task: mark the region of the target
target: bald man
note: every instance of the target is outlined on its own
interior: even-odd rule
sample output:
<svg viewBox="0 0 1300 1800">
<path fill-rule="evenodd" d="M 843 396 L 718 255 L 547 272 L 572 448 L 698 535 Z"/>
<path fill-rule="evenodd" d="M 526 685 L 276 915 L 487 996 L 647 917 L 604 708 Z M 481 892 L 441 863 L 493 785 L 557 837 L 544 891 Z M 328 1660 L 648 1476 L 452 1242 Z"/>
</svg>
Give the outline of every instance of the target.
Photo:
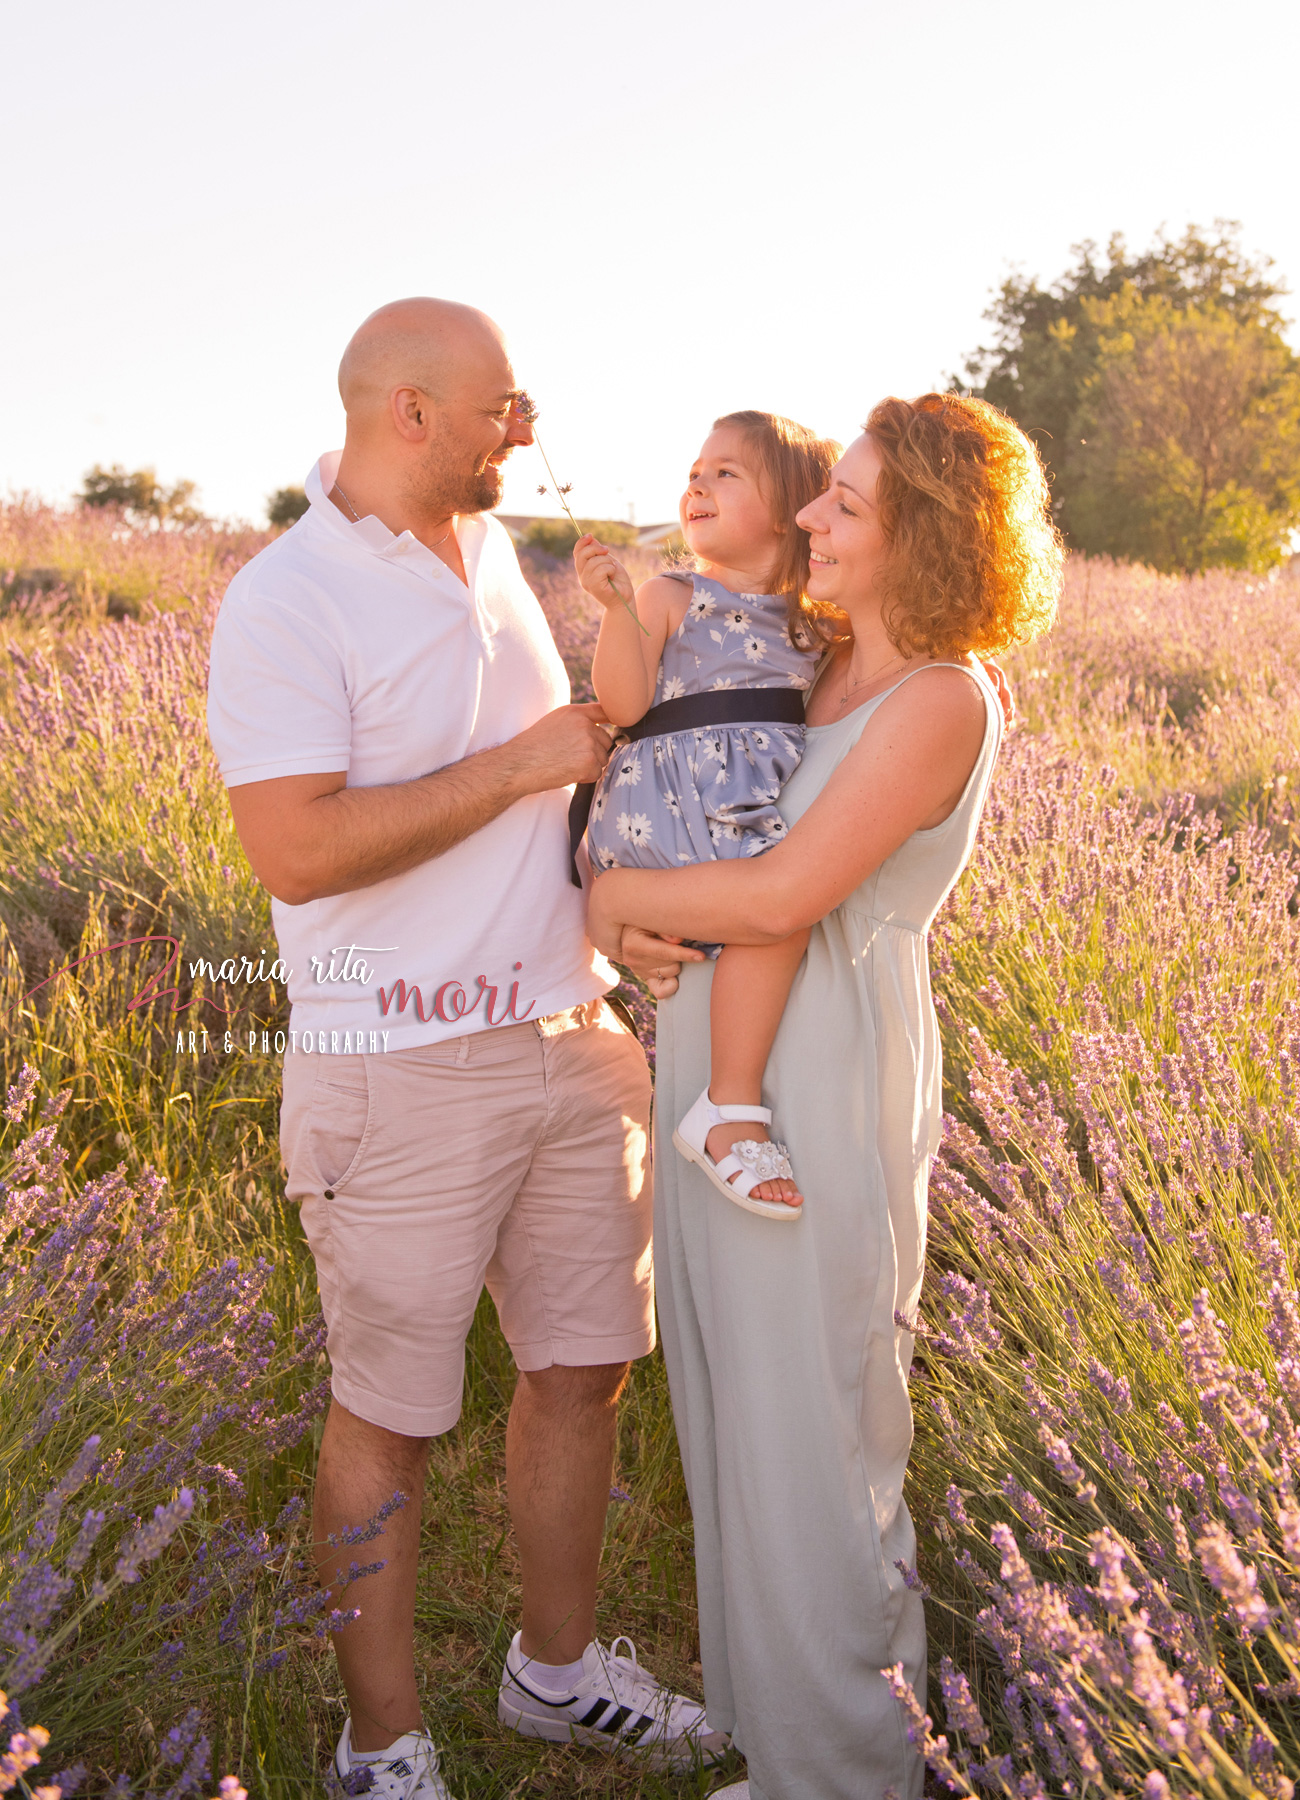
<svg viewBox="0 0 1300 1800">
<path fill-rule="evenodd" d="M 391 1800 L 438 1800 L 447 1793 L 422 1715 L 412 1652 L 417 1558 L 427 1445 L 460 1417 L 465 1339 L 486 1282 L 519 1370 L 505 1441 L 509 1499 L 522 1572 L 522 1617 L 502 1674 L 499 1719 L 524 1735 L 605 1746 L 658 1767 L 690 1766 L 725 1747 L 698 1707 L 594 1640 L 597 1574 L 613 1464 L 616 1406 L 631 1359 L 654 1348 L 646 1066 L 638 1044 L 603 1000 L 616 975 L 585 939 L 582 895 L 568 881 L 567 804 L 572 785 L 598 777 L 611 741 L 598 707 L 571 705 L 564 668 L 503 527 L 485 514 L 500 501 L 505 458 L 532 436 L 500 330 L 474 308 L 420 298 L 380 308 L 352 337 L 339 368 L 347 441 L 308 476 L 309 512 L 235 576 L 218 615 L 212 647 L 208 721 L 243 848 L 268 890 L 292 1005 L 280 1129 L 289 1197 L 300 1204 L 327 1325 L 332 1392 L 315 1489 L 315 1534 L 332 1602 L 361 1612 L 334 1640 L 351 1710 L 334 1759 L 338 1778 Z M 330 1540 L 374 1515 L 398 1488 L 410 1499 L 382 1528 L 383 1569 L 349 1591 Z M 663 970 L 678 952 L 647 938 L 644 967 Z"/>
</svg>

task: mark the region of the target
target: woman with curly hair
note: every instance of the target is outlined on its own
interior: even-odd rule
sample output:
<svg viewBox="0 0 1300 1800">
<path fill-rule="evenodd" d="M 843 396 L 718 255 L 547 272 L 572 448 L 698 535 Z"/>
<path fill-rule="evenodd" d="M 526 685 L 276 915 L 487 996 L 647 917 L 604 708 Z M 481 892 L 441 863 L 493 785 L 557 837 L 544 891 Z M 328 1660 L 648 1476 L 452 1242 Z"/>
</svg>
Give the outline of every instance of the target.
<svg viewBox="0 0 1300 1800">
<path fill-rule="evenodd" d="M 926 1649 L 921 1598 L 905 1577 L 915 1565 L 915 1536 L 901 1491 L 913 1431 L 906 1383 L 924 1254 L 927 1182 L 941 1122 L 940 1042 L 928 984 L 927 929 L 969 858 L 1003 732 L 1001 702 L 979 659 L 1036 636 L 1053 621 L 1062 557 L 1036 450 L 1007 417 L 977 399 L 931 393 L 914 402 L 884 400 L 833 469 L 828 490 L 797 516 L 810 538 L 809 598 L 838 623 L 807 700 L 806 754 L 779 799 L 790 833 L 762 857 L 663 870 L 612 869 L 592 889 L 589 932 L 602 950 L 619 957 L 625 929 L 665 940 L 655 1113 L 663 1139 L 709 1080 L 709 962 L 673 941 L 765 944 L 810 930 L 768 1064 L 762 1099 L 780 1114 L 806 1202 L 792 1230 L 778 1233 L 719 1196 L 699 1168 L 657 1145 L 655 1238 L 659 1315 L 695 1529 L 704 1683 L 710 1726 L 730 1732 L 748 1761 L 749 1781 L 724 1791 L 740 1800 L 917 1800 L 924 1770 L 883 1672 L 897 1666 L 923 1699 Z"/>
</svg>

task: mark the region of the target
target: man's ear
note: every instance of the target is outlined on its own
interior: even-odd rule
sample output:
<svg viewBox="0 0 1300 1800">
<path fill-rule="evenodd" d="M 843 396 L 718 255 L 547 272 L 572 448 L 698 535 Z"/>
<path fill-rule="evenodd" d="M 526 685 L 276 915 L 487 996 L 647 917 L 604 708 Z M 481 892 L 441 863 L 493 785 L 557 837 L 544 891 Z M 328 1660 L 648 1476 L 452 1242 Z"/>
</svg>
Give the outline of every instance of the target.
<svg viewBox="0 0 1300 1800">
<path fill-rule="evenodd" d="M 395 428 L 401 436 L 411 442 L 419 442 L 429 429 L 431 404 L 427 395 L 417 388 L 408 385 L 394 389 L 390 397 L 390 411 Z"/>
</svg>

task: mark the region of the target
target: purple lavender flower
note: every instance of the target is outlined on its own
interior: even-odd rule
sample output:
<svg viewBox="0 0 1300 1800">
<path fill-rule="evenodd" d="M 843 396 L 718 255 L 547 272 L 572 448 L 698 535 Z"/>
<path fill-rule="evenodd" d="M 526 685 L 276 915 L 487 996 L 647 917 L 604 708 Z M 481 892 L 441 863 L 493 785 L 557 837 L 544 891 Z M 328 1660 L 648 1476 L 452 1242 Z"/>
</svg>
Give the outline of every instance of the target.
<svg viewBox="0 0 1300 1800">
<path fill-rule="evenodd" d="M 1267 1630 L 1271 1617 L 1270 1608 L 1258 1591 L 1258 1576 L 1255 1567 L 1243 1563 L 1232 1538 L 1222 1523 L 1213 1520 L 1198 1537 L 1196 1547 L 1207 1578 L 1224 1599 L 1244 1631 L 1259 1634 Z"/>
<path fill-rule="evenodd" d="M 362 1525 L 346 1527 L 338 1533 L 329 1535 L 327 1542 L 331 1547 L 345 1546 L 350 1547 L 372 1541 L 382 1533 L 382 1529 L 388 1518 L 407 1504 L 409 1497 L 400 1490 L 396 1490 L 390 1498 L 381 1505 L 373 1516 Z"/>
<path fill-rule="evenodd" d="M 902 1577 L 904 1584 L 910 1590 L 918 1593 L 925 1597 L 929 1597 L 931 1590 L 922 1580 L 917 1569 L 907 1563 L 902 1559 L 895 1559 L 894 1565 Z"/>
<path fill-rule="evenodd" d="M 12 1123 L 21 1120 L 27 1111 L 39 1080 L 37 1068 L 25 1063 L 17 1080 L 7 1091 L 7 1102 L 3 1109 L 3 1117 Z"/>
<path fill-rule="evenodd" d="M 1098 1572 L 1098 1592 L 1108 1612 L 1116 1614 L 1126 1611 L 1137 1603 L 1138 1593 L 1124 1575 L 1125 1545 L 1107 1528 L 1090 1536 L 1089 1564 Z"/>
<path fill-rule="evenodd" d="M 968 1363 L 975 1363 L 998 1348 L 1002 1340 L 993 1318 L 991 1294 L 987 1287 L 954 1272 L 947 1272 L 940 1277 L 940 1297 L 951 1304 L 944 1332 L 934 1333 L 933 1342 L 938 1351 Z"/>
<path fill-rule="evenodd" d="M 195 1498 L 191 1490 L 183 1488 L 171 1502 L 155 1507 L 153 1518 L 139 1527 L 116 1564 L 114 1574 L 124 1584 L 134 1583 L 140 1576 L 142 1564 L 157 1559 L 194 1510 Z"/>
<path fill-rule="evenodd" d="M 969 1681 L 965 1674 L 955 1669 L 950 1657 L 944 1655 L 940 1667 L 940 1683 L 947 1721 L 951 1728 L 960 1732 L 972 1744 L 981 1745 L 989 1741 L 990 1732 L 971 1693 Z"/>
<path fill-rule="evenodd" d="M 1039 1425 L 1038 1436 L 1050 1463 L 1060 1477 L 1071 1485 L 1077 1487 L 1085 1481 L 1084 1473 L 1075 1460 L 1068 1441 L 1054 1433 L 1045 1425 Z"/>
</svg>

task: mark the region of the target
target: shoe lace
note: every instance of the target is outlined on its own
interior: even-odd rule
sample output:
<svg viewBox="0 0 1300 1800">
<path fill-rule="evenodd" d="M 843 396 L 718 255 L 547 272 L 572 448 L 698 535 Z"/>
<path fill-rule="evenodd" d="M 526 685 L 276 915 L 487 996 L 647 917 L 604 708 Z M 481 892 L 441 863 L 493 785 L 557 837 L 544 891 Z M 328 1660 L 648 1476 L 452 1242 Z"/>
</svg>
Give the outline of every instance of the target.
<svg viewBox="0 0 1300 1800">
<path fill-rule="evenodd" d="M 431 1740 L 422 1737 L 415 1751 L 409 1755 L 395 1758 L 390 1762 L 370 1765 L 376 1773 L 396 1774 L 398 1780 L 405 1780 L 404 1794 L 411 1797 L 422 1790 L 439 1798 L 447 1793 L 441 1778 L 438 1755 Z M 398 1773 L 398 1765 L 402 1765 L 402 1772 Z"/>
<path fill-rule="evenodd" d="M 671 1709 L 673 1698 L 650 1673 L 639 1666 L 635 1643 L 624 1634 L 613 1640 L 608 1650 L 598 1645 L 602 1661 L 614 1696 L 620 1705 L 654 1717 L 667 1716 Z M 626 1644 L 628 1654 L 620 1655 L 617 1648 Z"/>
</svg>

